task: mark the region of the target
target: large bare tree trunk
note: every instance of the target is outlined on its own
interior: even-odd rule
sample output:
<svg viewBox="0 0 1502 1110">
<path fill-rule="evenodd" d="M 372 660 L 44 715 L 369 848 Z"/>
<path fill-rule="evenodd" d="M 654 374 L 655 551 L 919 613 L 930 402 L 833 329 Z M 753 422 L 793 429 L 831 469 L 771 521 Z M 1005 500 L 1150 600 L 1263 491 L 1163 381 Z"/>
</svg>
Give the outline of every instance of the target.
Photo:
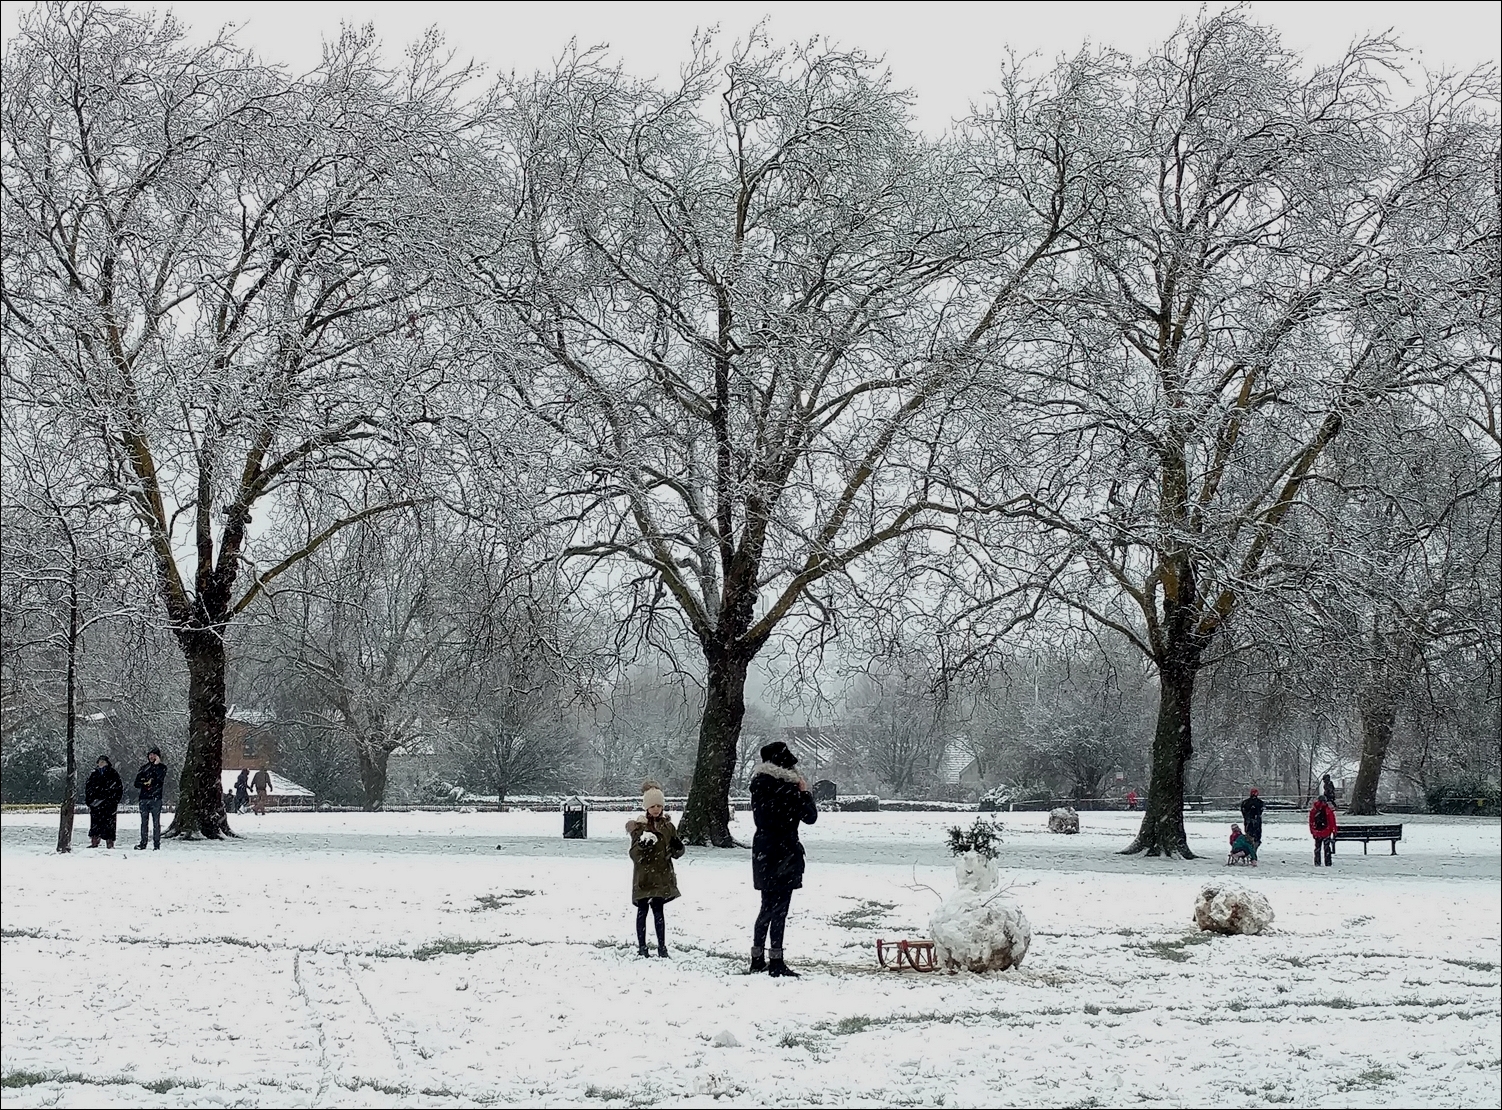
<svg viewBox="0 0 1502 1110">
<path fill-rule="evenodd" d="M 686 844 L 736 847 L 730 830 L 729 794 L 738 757 L 739 739 L 745 711 L 745 688 L 749 659 L 736 653 L 718 652 L 709 653 L 706 696 L 696 761 L 680 832 Z"/>
<path fill-rule="evenodd" d="M 364 811 L 379 811 L 383 809 L 388 782 L 388 772 L 391 749 L 383 743 L 368 744 L 364 742 L 356 742 L 356 749 L 362 792 L 362 803 Z"/>
<path fill-rule="evenodd" d="M 1378 811 L 1377 805 L 1379 781 L 1391 743 L 1396 719 L 1396 701 L 1389 686 L 1368 688 L 1359 700 L 1359 713 L 1361 721 L 1363 743 L 1359 767 L 1348 806 L 1348 812 L 1353 815 L 1375 815 Z"/>
<path fill-rule="evenodd" d="M 174 818 L 166 833 L 167 837 L 217 839 L 234 835 L 228 824 L 221 785 L 223 735 L 226 717 L 226 649 L 219 629 L 190 629 L 177 633 L 189 674 L 189 731 L 187 748 L 179 782 L 179 793 Z"/>
<path fill-rule="evenodd" d="M 1142 853 L 1151 856 L 1195 858 L 1188 846 L 1183 820 L 1185 768 L 1192 753 L 1192 700 L 1199 660 L 1180 647 L 1159 663 L 1160 681 L 1160 700 L 1152 751 L 1150 785 L 1139 833 L 1123 854 Z"/>
</svg>

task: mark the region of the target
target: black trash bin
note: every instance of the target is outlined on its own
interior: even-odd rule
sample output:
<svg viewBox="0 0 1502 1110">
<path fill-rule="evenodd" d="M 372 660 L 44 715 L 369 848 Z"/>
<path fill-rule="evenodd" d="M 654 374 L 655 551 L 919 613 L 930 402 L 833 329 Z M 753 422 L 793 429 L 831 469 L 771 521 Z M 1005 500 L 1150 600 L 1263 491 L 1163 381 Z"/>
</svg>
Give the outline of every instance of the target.
<svg viewBox="0 0 1502 1110">
<path fill-rule="evenodd" d="M 821 779 L 813 784 L 812 791 L 815 802 L 831 802 L 837 800 L 837 784 L 829 779 Z"/>
<path fill-rule="evenodd" d="M 580 797 L 574 796 L 564 800 L 562 805 L 563 819 L 563 838 L 568 839 L 587 839 L 587 805 Z"/>
</svg>

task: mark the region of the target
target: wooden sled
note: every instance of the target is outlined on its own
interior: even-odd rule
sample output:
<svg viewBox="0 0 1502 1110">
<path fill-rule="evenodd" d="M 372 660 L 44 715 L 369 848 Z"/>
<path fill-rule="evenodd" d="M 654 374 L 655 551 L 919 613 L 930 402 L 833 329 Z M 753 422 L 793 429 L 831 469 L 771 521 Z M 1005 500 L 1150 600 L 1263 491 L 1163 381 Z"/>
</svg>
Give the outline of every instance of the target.
<svg viewBox="0 0 1502 1110">
<path fill-rule="evenodd" d="M 880 965 L 885 969 L 901 971 L 905 966 L 915 971 L 928 972 L 936 970 L 935 947 L 933 941 L 911 940 L 890 941 L 878 939 L 876 943 L 876 951 Z M 889 955 L 892 962 L 888 963 Z"/>
</svg>

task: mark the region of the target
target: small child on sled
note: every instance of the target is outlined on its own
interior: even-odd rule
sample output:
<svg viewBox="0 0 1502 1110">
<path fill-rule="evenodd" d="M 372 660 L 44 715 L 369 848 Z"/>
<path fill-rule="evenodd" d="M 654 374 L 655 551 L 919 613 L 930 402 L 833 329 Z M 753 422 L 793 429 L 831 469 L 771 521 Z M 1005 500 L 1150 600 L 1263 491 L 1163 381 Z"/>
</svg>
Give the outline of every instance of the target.
<svg viewBox="0 0 1502 1110">
<path fill-rule="evenodd" d="M 1257 866 L 1257 844 L 1242 829 L 1240 825 L 1233 823 L 1229 839 L 1230 843 L 1230 853 L 1227 861 L 1228 865 L 1244 865 Z"/>
</svg>

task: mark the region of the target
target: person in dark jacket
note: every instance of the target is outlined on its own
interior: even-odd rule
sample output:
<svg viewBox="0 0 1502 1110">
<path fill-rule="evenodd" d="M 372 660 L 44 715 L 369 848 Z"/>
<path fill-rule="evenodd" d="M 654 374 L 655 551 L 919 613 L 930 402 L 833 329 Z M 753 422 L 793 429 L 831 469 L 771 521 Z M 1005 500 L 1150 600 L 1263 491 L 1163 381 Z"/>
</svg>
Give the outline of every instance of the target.
<svg viewBox="0 0 1502 1110">
<path fill-rule="evenodd" d="M 160 824 L 166 775 L 166 768 L 158 748 L 152 747 L 147 754 L 147 762 L 140 768 L 133 784 L 138 789 L 141 826 L 141 838 L 135 849 L 143 850 L 147 847 L 148 827 L 152 834 L 151 847 L 155 850 L 159 849 L 161 835 Z"/>
<path fill-rule="evenodd" d="M 106 847 L 112 849 L 117 835 L 117 811 L 124 789 L 122 780 L 107 756 L 101 754 L 97 761 L 96 768 L 88 777 L 85 787 L 85 801 L 90 813 L 89 835 L 91 848 L 98 848 L 101 839 L 105 841 Z"/>
<path fill-rule="evenodd" d="M 1332 866 L 1333 839 L 1337 826 L 1335 808 L 1321 795 L 1312 804 L 1309 815 L 1309 828 L 1314 840 L 1314 866 L 1320 866 L 1322 854 L 1324 866 Z"/>
<path fill-rule="evenodd" d="M 256 773 L 251 783 L 257 793 L 253 805 L 253 812 L 258 815 L 265 815 L 268 795 L 272 792 L 272 780 L 270 774 L 265 768 L 260 768 Z"/>
<path fill-rule="evenodd" d="M 785 965 L 783 948 L 784 930 L 793 891 L 802 886 L 805 854 L 798 835 L 799 823 L 814 824 L 819 814 L 806 780 L 793 770 L 798 760 L 785 743 L 778 741 L 761 747 L 761 762 L 754 770 L 750 786 L 751 805 L 756 827 L 752 849 L 753 887 L 761 892 L 761 908 L 755 923 L 750 973 L 765 971 L 776 977 L 798 977 Z M 766 943 L 770 933 L 770 962 L 766 956 Z"/>
<path fill-rule="evenodd" d="M 1336 788 L 1330 775 L 1327 773 L 1322 776 L 1321 797 L 1325 801 L 1333 808 L 1336 802 Z"/>
<path fill-rule="evenodd" d="M 1259 848 L 1262 840 L 1262 822 L 1265 805 L 1260 797 L 1258 788 L 1250 788 L 1249 796 L 1240 805 L 1240 811 L 1245 822 L 1245 833 Z"/>
<path fill-rule="evenodd" d="M 248 802 L 249 794 L 249 769 L 242 769 L 236 779 L 234 785 L 234 813 L 241 813 Z"/>
<path fill-rule="evenodd" d="M 664 904 L 680 896 L 673 861 L 685 855 L 685 847 L 673 823 L 665 814 L 665 798 L 659 784 L 650 780 L 643 784 L 643 812 L 626 822 L 626 829 L 631 838 L 629 853 L 633 862 L 632 899 L 637 909 L 636 926 L 639 957 L 650 956 L 646 941 L 646 919 L 649 909 L 653 916 L 659 958 L 669 958 L 665 939 Z"/>
</svg>

